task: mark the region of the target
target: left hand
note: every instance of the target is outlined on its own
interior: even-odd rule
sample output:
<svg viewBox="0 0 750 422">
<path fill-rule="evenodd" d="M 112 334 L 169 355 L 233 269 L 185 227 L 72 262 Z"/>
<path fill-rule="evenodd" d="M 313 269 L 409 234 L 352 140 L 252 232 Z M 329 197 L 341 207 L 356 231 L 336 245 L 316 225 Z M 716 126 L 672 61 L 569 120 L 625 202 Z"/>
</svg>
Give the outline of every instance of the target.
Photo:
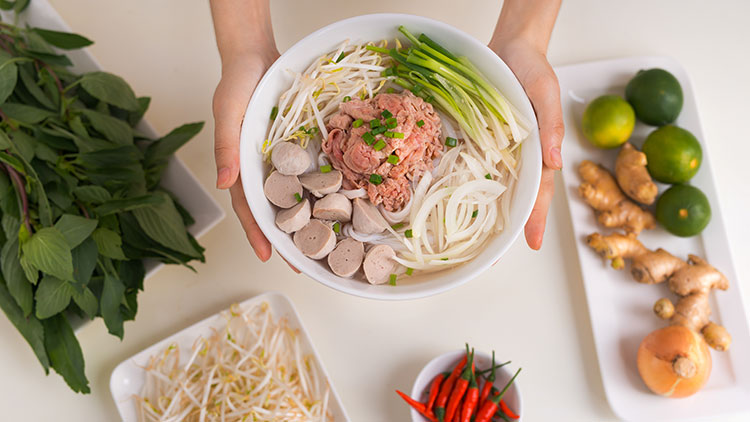
<svg viewBox="0 0 750 422">
<path fill-rule="evenodd" d="M 536 114 L 539 126 L 543 160 L 543 166 L 539 191 L 530 216 L 525 227 L 525 235 L 527 243 L 531 248 L 537 250 L 541 248 L 547 216 L 554 190 L 554 172 L 562 168 L 561 146 L 564 134 L 564 128 L 560 98 L 560 90 L 556 75 L 548 62 L 544 51 L 522 37 L 507 41 L 492 43 L 488 46 L 499 55 L 514 73 L 524 88 L 531 102 Z"/>
</svg>

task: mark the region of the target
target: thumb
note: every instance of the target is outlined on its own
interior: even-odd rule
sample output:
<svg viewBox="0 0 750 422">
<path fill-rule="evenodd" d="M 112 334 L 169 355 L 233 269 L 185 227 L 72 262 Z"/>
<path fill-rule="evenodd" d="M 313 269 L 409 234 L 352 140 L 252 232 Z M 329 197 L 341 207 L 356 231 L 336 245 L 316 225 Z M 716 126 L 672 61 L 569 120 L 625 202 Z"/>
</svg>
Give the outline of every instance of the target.
<svg viewBox="0 0 750 422">
<path fill-rule="evenodd" d="M 562 168 L 561 146 L 564 135 L 564 128 L 560 97 L 560 89 L 556 76 L 549 66 L 547 71 L 537 79 L 527 91 L 536 113 L 539 125 L 543 160 L 545 165 L 554 170 L 558 170 Z"/>
</svg>

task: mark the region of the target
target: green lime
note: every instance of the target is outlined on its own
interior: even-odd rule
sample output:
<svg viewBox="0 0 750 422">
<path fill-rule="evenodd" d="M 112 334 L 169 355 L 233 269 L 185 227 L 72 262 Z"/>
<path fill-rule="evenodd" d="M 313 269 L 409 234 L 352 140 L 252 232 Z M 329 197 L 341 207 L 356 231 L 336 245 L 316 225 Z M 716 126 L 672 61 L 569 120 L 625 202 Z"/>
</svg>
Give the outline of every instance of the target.
<svg viewBox="0 0 750 422">
<path fill-rule="evenodd" d="M 659 222 L 667 231 L 678 236 L 685 237 L 693 236 L 701 233 L 711 219 L 711 209 L 707 198 L 704 193 L 697 188 L 689 185 L 677 184 L 665 191 L 659 198 L 656 205 L 656 217 Z"/>
<path fill-rule="evenodd" d="M 650 133 L 644 142 L 642 150 L 647 156 L 647 168 L 652 177 L 658 181 L 671 184 L 688 182 L 697 172 L 702 162 L 702 149 L 697 139 L 687 130 L 672 125 L 668 125 L 657 129 Z"/>
<path fill-rule="evenodd" d="M 632 107 L 622 97 L 615 95 L 604 95 L 595 99 L 587 105 L 583 115 L 582 125 L 584 136 L 594 145 L 600 148 L 615 148 L 626 142 L 632 133 L 635 123 L 635 114 Z"/>
<path fill-rule="evenodd" d="M 656 68 L 640 71 L 630 80 L 626 87 L 625 97 L 632 106 L 638 119 L 649 125 L 660 126 L 674 122 L 682 109 L 683 101 L 682 89 L 677 79 L 666 70 Z"/>
</svg>

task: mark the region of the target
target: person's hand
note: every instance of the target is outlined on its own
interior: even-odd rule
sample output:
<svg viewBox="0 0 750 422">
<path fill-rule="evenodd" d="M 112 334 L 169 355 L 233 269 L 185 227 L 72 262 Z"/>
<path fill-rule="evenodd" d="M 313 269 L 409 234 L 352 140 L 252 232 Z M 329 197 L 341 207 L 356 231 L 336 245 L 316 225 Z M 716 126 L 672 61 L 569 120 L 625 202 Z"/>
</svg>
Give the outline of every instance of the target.
<svg viewBox="0 0 750 422">
<path fill-rule="evenodd" d="M 217 169 L 217 189 L 229 189 L 233 208 L 246 234 L 248 240 L 260 261 L 268 261 L 272 252 L 271 245 L 256 222 L 246 200 L 239 175 L 239 154 L 240 130 L 247 105 L 257 84 L 266 71 L 280 55 L 275 47 L 269 47 L 265 53 L 254 52 L 230 58 L 222 65 L 222 76 L 213 98 L 213 111 L 215 122 L 215 158 Z"/>
<path fill-rule="evenodd" d="M 494 41 L 490 43 L 490 48 L 498 54 L 514 73 L 521 83 L 530 99 L 536 114 L 539 126 L 543 159 L 543 166 L 539 191 L 533 209 L 525 227 L 526 241 L 531 248 L 537 250 L 541 247 L 548 211 L 554 191 L 554 171 L 562 168 L 561 146 L 564 134 L 564 127 L 560 99 L 559 84 L 552 68 L 546 59 L 545 52 L 523 38 L 518 38 L 506 41 Z"/>
</svg>

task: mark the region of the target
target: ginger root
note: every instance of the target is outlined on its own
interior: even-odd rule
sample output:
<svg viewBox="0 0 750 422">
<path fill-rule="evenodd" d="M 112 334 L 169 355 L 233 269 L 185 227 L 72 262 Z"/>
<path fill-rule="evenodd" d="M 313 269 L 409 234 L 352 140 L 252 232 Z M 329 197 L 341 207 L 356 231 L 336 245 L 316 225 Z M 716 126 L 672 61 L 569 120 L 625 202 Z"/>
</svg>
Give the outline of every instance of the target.
<svg viewBox="0 0 750 422">
<path fill-rule="evenodd" d="M 615 163 L 615 175 L 618 183 L 626 195 L 635 201 L 644 204 L 649 205 L 653 203 L 658 193 L 658 188 L 652 179 L 646 168 L 647 162 L 646 156 L 643 152 L 639 151 L 629 143 L 625 143 L 619 153 Z"/>
<path fill-rule="evenodd" d="M 662 318 L 670 320 L 670 324 L 684 326 L 703 335 L 708 345 L 717 350 L 723 351 L 729 348 L 731 337 L 724 327 L 709 321 L 711 311 L 709 301 L 709 294 L 712 289 L 728 290 L 729 282 L 723 274 L 700 257 L 691 254 L 686 262 L 661 249 L 649 250 L 637 239 L 635 233 L 625 234 L 615 233 L 604 236 L 597 232 L 587 237 L 587 244 L 605 259 L 611 259 L 613 268 L 618 269 L 623 268 L 627 258 L 631 261 L 631 274 L 636 281 L 646 284 L 667 283 L 670 290 L 680 297 L 675 305 L 665 298 L 659 300 L 654 306 L 655 313 Z M 672 312 L 668 312 L 670 307 L 674 308 Z"/>
<path fill-rule="evenodd" d="M 579 192 L 582 197 L 597 213 L 598 222 L 607 228 L 623 228 L 626 232 L 638 234 L 644 229 L 652 229 L 655 225 L 655 218 L 650 212 L 643 209 L 624 195 L 611 173 L 602 167 L 588 160 L 584 160 L 579 167 L 579 173 L 584 182 L 579 186 Z"/>
</svg>

